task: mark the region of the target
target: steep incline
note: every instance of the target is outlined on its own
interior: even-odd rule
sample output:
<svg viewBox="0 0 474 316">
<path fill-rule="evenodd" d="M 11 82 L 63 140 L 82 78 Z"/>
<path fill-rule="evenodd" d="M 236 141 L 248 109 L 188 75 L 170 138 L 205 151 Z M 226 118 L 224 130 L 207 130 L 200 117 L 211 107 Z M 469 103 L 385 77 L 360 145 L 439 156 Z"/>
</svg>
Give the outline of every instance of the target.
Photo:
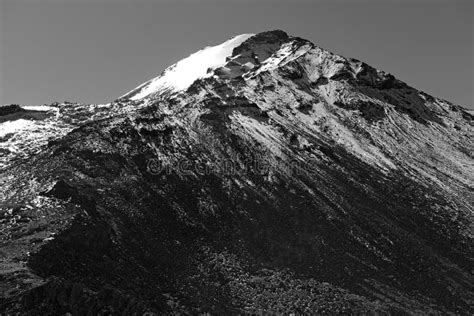
<svg viewBox="0 0 474 316">
<path fill-rule="evenodd" d="M 151 312 L 206 313 L 354 313 L 469 314 L 474 312 L 473 242 L 473 118 L 464 108 L 425 94 L 364 63 L 333 54 L 305 40 L 278 31 L 234 38 L 218 48 L 238 40 L 224 55 L 220 54 L 210 71 L 171 89 L 166 75 L 186 64 L 181 62 L 108 106 L 114 110 L 82 124 L 66 135 L 48 144 L 39 152 L 2 170 L 2 268 L 3 310 L 35 313 L 100 312 L 133 313 Z"/>
</svg>

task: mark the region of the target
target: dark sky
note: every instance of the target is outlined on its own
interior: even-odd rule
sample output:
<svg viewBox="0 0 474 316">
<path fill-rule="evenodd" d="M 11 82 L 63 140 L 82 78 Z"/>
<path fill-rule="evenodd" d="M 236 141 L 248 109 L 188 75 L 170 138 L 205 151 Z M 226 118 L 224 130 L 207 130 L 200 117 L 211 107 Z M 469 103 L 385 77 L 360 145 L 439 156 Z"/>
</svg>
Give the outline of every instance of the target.
<svg viewBox="0 0 474 316">
<path fill-rule="evenodd" d="M 0 0 L 0 103 L 40 104 L 66 100 L 93 103 L 101 103 L 113 100 L 145 81 L 157 75 L 166 67 L 207 45 L 219 44 L 233 35 L 280 29 L 307 39 L 328 50 L 364 61 L 375 67 L 389 72 L 411 85 L 428 93 L 474 109 L 473 84 L 474 63 L 473 58 L 473 31 L 474 1 L 383 0 L 281 1 L 223 1 L 189 1 L 55 0 Z"/>
</svg>

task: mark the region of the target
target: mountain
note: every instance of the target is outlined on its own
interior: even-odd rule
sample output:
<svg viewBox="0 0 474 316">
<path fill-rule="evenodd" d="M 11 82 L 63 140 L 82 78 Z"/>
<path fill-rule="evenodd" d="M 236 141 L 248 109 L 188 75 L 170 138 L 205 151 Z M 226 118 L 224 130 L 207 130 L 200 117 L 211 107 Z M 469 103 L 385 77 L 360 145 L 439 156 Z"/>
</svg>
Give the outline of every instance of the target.
<svg viewBox="0 0 474 316">
<path fill-rule="evenodd" d="M 280 30 L 237 36 L 217 46 L 205 48 L 166 69 L 163 73 L 106 105 L 87 105 L 65 102 L 34 109 L 16 105 L 0 108 L 2 158 L 0 202 L 1 226 L 1 309 L 4 313 L 39 314 L 156 314 L 169 313 L 254 314 L 258 313 L 331 314 L 470 314 L 474 313 L 473 238 L 473 116 L 462 107 L 421 92 L 390 75 L 357 60 L 345 58 Z"/>
</svg>

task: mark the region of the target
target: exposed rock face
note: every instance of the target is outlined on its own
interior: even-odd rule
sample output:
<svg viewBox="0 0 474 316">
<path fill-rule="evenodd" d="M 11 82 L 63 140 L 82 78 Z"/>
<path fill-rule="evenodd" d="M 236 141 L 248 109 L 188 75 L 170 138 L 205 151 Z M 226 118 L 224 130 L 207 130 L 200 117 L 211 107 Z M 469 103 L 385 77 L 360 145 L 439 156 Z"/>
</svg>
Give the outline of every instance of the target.
<svg viewBox="0 0 474 316">
<path fill-rule="evenodd" d="M 142 98 L 136 98 L 142 87 L 103 107 L 73 104 L 63 107 L 71 119 L 83 112 L 84 119 L 68 120 L 70 128 L 36 151 L 8 161 L 1 172 L 2 274 L 2 309 L 7 312 L 32 313 L 143 313 L 147 312 L 210 313 L 400 313 L 473 314 L 473 143 L 472 116 L 463 108 L 425 94 L 364 63 L 330 53 L 305 40 L 277 31 L 255 34 L 234 47 L 223 63 L 185 87 L 156 86 Z M 52 125 L 61 122 L 61 117 L 50 119 Z"/>
<path fill-rule="evenodd" d="M 2 117 L 16 113 L 22 112 L 26 111 L 17 104 L 10 104 L 12 105 L 8 105 L 0 107 L 0 117 Z"/>
</svg>

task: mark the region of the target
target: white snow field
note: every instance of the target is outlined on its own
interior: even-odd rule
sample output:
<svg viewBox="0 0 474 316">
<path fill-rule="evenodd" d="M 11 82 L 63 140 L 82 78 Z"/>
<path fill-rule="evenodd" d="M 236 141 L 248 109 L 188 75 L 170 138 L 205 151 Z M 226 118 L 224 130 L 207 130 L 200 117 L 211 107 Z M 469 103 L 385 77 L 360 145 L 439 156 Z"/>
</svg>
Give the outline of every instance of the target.
<svg viewBox="0 0 474 316">
<path fill-rule="evenodd" d="M 137 91 L 139 91 L 129 99 L 134 100 L 138 100 L 161 90 L 173 90 L 178 91 L 188 88 L 196 79 L 213 75 L 208 73 L 208 69 L 216 69 L 226 63 L 226 57 L 230 56 L 234 48 L 255 34 L 241 34 L 219 45 L 205 48 L 197 52 L 169 67 L 159 76 L 146 82 L 130 92 L 124 95 L 125 96 Z"/>
</svg>

